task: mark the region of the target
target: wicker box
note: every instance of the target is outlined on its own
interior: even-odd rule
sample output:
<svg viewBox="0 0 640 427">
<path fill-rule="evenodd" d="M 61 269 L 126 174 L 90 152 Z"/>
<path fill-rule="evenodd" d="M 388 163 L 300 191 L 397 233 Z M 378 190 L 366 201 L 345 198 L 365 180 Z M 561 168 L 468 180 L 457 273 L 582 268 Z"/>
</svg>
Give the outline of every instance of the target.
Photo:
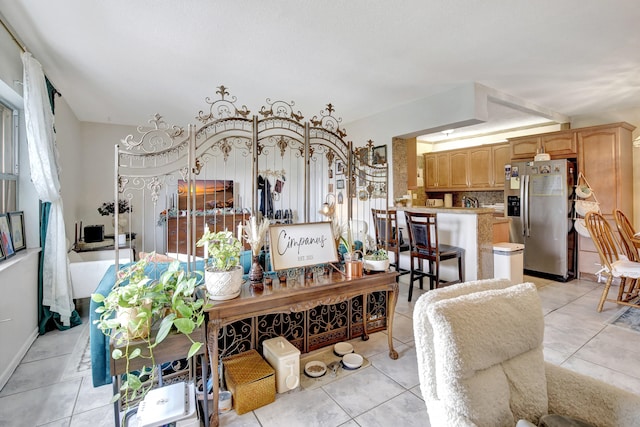
<svg viewBox="0 0 640 427">
<path fill-rule="evenodd" d="M 240 415 L 266 405 L 275 401 L 276 386 L 275 383 L 275 371 L 260 355 L 256 350 L 252 350 L 232 356 L 223 361 L 224 369 L 224 373 L 227 389 L 230 390 L 233 396 L 233 406 L 237 414 Z"/>
</svg>

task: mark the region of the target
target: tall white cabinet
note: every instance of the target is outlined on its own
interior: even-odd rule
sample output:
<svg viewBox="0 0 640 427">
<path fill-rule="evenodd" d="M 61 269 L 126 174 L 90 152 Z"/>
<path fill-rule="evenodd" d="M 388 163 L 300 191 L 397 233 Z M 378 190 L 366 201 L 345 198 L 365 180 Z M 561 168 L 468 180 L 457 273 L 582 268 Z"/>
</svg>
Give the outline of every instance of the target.
<svg viewBox="0 0 640 427">
<path fill-rule="evenodd" d="M 0 263 L 0 314 L 0 370 L 0 390 L 4 386 L 38 335 L 38 312 L 37 307 L 38 293 L 37 289 L 38 263 L 40 249 L 27 249 Z"/>
</svg>

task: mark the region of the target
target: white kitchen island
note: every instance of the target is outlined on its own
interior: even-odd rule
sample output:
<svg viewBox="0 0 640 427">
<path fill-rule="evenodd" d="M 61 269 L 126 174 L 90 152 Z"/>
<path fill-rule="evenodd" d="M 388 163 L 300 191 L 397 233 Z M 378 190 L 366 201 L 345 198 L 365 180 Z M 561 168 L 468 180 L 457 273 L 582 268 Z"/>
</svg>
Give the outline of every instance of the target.
<svg viewBox="0 0 640 427">
<path fill-rule="evenodd" d="M 493 232 L 494 210 L 490 208 L 467 208 L 455 207 L 451 208 L 437 207 L 397 207 L 398 213 L 398 220 L 402 223 L 402 227 L 406 229 L 406 220 L 403 211 L 437 213 L 439 243 L 460 247 L 464 249 L 464 281 L 493 278 L 494 274 L 493 263 Z M 441 263 L 441 279 L 446 280 L 453 280 L 457 278 L 457 260 L 448 260 Z"/>
</svg>

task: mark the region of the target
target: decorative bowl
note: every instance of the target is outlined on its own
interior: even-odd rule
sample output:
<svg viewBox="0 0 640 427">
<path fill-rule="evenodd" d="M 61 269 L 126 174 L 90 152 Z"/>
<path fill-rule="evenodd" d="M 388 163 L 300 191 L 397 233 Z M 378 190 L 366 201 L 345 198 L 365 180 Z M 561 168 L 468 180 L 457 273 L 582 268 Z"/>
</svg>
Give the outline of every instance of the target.
<svg viewBox="0 0 640 427">
<path fill-rule="evenodd" d="M 319 377 L 325 374 L 327 370 L 327 367 L 325 363 L 321 361 L 311 361 L 305 364 L 305 373 L 311 377 Z"/>
<path fill-rule="evenodd" d="M 343 356 L 354 351 L 353 347 L 350 343 L 344 342 L 340 342 L 334 345 L 334 352 L 339 356 Z"/>
<path fill-rule="evenodd" d="M 351 369 L 356 369 L 362 366 L 364 360 L 362 356 L 356 353 L 351 353 L 344 355 L 342 361 L 345 367 Z"/>
<path fill-rule="evenodd" d="M 377 271 L 385 271 L 389 269 L 390 261 L 389 259 L 381 260 L 375 260 L 367 259 L 365 256 L 364 261 L 364 269 L 366 270 Z"/>
</svg>

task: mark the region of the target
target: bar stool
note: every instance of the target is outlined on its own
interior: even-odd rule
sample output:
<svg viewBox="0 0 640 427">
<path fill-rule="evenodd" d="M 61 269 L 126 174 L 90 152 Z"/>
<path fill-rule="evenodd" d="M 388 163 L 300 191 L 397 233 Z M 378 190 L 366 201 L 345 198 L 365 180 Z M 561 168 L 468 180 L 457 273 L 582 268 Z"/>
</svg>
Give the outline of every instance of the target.
<svg viewBox="0 0 640 427">
<path fill-rule="evenodd" d="M 420 289 L 423 289 L 423 279 L 426 275 L 430 280 L 430 290 L 437 289 L 440 285 L 444 286 L 464 281 L 463 267 L 464 263 L 464 248 L 438 243 L 437 217 L 435 213 L 411 212 L 405 211 L 405 215 L 409 233 L 411 268 L 410 283 L 408 301 L 412 300 L 413 282 L 419 279 Z M 440 271 L 441 261 L 457 258 L 458 264 L 458 280 L 440 283 Z M 429 271 L 423 271 L 423 261 L 429 261 Z M 415 263 L 416 259 L 418 263 L 417 269 Z"/>
<path fill-rule="evenodd" d="M 397 282 L 400 275 L 409 274 L 410 270 L 400 268 L 399 256 L 400 252 L 408 250 L 409 247 L 403 248 L 397 224 L 397 211 L 393 209 L 384 210 L 372 209 L 372 213 L 375 233 L 376 244 L 378 248 L 383 248 L 389 252 L 394 252 L 394 263 L 389 264 L 400 274 L 396 278 Z"/>
</svg>

